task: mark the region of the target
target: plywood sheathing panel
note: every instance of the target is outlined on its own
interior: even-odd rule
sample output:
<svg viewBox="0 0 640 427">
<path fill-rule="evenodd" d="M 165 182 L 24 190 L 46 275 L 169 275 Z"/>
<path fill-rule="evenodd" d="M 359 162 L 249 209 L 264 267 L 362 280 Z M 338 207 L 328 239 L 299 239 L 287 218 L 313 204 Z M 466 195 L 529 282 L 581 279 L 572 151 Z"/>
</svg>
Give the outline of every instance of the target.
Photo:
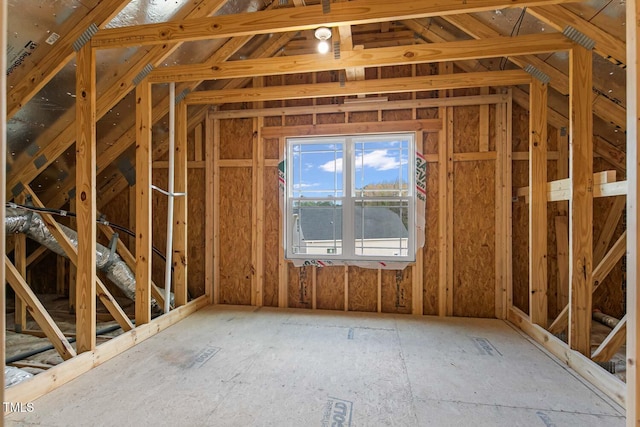
<svg viewBox="0 0 640 427">
<path fill-rule="evenodd" d="M 438 195 L 438 183 L 439 165 L 436 163 L 427 163 L 427 192 L 425 226 L 425 244 L 423 252 L 424 261 L 423 264 L 423 287 L 424 291 L 423 304 L 423 311 L 425 315 L 438 315 L 438 280 L 439 266 L 438 243 L 438 218 L 439 212 Z"/>
<path fill-rule="evenodd" d="M 453 153 L 462 153 L 479 152 L 479 106 L 466 106 L 464 107 L 455 107 L 453 110 L 455 124 L 453 130 L 454 140 Z"/>
<path fill-rule="evenodd" d="M 316 301 L 318 309 L 340 310 L 344 310 L 344 271 L 343 267 L 325 267 L 323 268 L 318 268 L 316 274 Z"/>
<path fill-rule="evenodd" d="M 329 113 L 327 114 L 317 114 L 316 119 L 316 124 L 330 124 L 345 123 L 345 113 Z"/>
<path fill-rule="evenodd" d="M 251 276 L 252 272 L 251 259 L 251 232 L 252 193 L 251 188 L 252 181 L 251 168 L 241 167 L 226 167 L 220 169 L 220 302 L 227 304 L 249 305 L 251 301 Z"/>
<path fill-rule="evenodd" d="M 412 77 L 412 69 L 411 65 L 397 65 L 399 66 L 380 67 L 380 75 L 382 79 L 390 78 L 403 77 Z M 386 95 L 390 101 L 393 100 L 407 100 L 412 98 L 412 93 L 398 93 L 396 94 L 390 94 Z"/>
<path fill-rule="evenodd" d="M 348 113 L 348 123 L 371 122 L 376 122 L 378 119 L 378 115 L 377 111 L 367 111 L 363 112 L 354 112 Z"/>
<path fill-rule="evenodd" d="M 288 280 L 287 288 L 288 292 L 288 307 L 293 308 L 312 308 L 312 267 L 310 266 L 298 268 L 294 267 L 292 263 L 287 263 L 288 272 L 287 276 Z"/>
<path fill-rule="evenodd" d="M 394 313 L 411 314 L 412 289 L 411 283 L 412 281 L 412 271 L 414 267 L 409 266 L 403 270 L 382 270 L 382 312 L 389 313 Z"/>
<path fill-rule="evenodd" d="M 188 170 L 188 203 L 187 207 L 188 211 L 188 226 L 187 230 L 188 238 L 187 256 L 188 268 L 187 274 L 189 298 L 193 299 L 205 294 L 205 257 L 212 255 L 205 253 L 205 205 L 204 201 L 206 196 L 205 188 L 206 182 L 204 168 L 194 168 Z"/>
<path fill-rule="evenodd" d="M 353 266 L 350 266 L 348 275 L 349 285 L 348 287 L 349 291 L 349 311 L 358 311 L 373 312 L 377 311 L 377 270 L 373 269 L 365 269 Z"/>
<path fill-rule="evenodd" d="M 277 248 L 279 247 L 281 238 L 281 229 L 279 219 L 279 194 L 278 171 L 278 167 L 265 167 L 264 172 L 264 239 L 265 250 L 263 251 L 264 255 L 264 267 L 263 306 L 278 306 L 279 254 Z"/>
<path fill-rule="evenodd" d="M 495 317 L 495 161 L 470 161 L 468 162 L 455 162 L 454 167 L 454 208 L 453 265 L 454 271 L 453 294 L 453 312 L 455 316 L 482 317 Z"/>
<path fill-rule="evenodd" d="M 279 139 L 274 138 L 264 140 L 264 145 L 265 159 L 280 159 L 279 148 Z"/>
<path fill-rule="evenodd" d="M 220 159 L 252 159 L 252 144 L 253 140 L 251 136 L 253 131 L 253 120 L 244 118 L 242 119 L 234 119 L 220 120 Z"/>
</svg>

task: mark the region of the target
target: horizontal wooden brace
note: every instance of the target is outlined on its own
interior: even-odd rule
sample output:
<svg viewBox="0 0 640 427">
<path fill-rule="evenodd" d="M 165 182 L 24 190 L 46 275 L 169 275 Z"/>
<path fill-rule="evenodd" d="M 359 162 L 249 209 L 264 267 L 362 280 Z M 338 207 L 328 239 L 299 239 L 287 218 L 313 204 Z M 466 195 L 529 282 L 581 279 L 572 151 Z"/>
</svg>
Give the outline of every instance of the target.
<svg viewBox="0 0 640 427">
<path fill-rule="evenodd" d="M 250 59 L 234 61 L 165 67 L 154 70 L 149 76 L 150 83 L 158 83 L 243 78 L 259 76 L 316 72 L 336 70 L 352 67 L 367 67 L 388 66 L 490 58 L 536 54 L 571 49 L 574 43 L 560 33 L 526 35 L 515 37 L 499 37 L 424 44 L 345 51 L 341 53 L 340 58 L 334 58 L 319 54 L 313 54 Z"/>
<path fill-rule="evenodd" d="M 320 26 L 337 27 L 343 25 L 354 25 L 385 21 L 421 18 L 460 13 L 469 13 L 490 10 L 528 6 L 539 6 L 571 2 L 576 0 L 512 0 L 507 4 L 502 0 L 466 0 L 462 2 L 444 2 L 437 0 L 398 0 L 391 2 L 384 0 L 357 0 L 349 2 L 339 2 L 331 5 L 330 13 L 324 13 L 322 5 L 311 5 L 299 8 L 286 8 L 247 13 L 224 15 L 170 22 L 106 29 L 100 31 L 91 40 L 93 48 L 116 48 L 222 38 L 229 38 L 248 35 L 294 32 L 316 28 Z"/>
<path fill-rule="evenodd" d="M 187 104 L 219 104 L 237 102 L 256 102 L 261 101 L 340 96 L 348 96 L 362 94 L 376 94 L 399 93 L 492 86 L 507 86 L 525 84 L 530 84 L 532 77 L 527 73 L 521 70 L 511 70 L 506 71 L 467 73 L 372 80 L 345 82 L 343 86 L 338 83 L 304 84 L 242 89 L 235 89 L 193 92 L 185 97 Z"/>
<path fill-rule="evenodd" d="M 355 102 L 336 104 L 326 104 L 310 106 L 299 106 L 266 108 L 216 111 L 210 112 L 211 117 L 218 119 L 261 117 L 289 116 L 315 114 L 329 114 L 368 111 L 386 111 L 410 109 L 435 108 L 447 106 L 465 106 L 488 105 L 508 102 L 508 96 L 503 94 L 488 95 L 466 96 L 446 98 L 433 98 L 410 100 L 391 101 L 379 100 L 375 98 L 364 98 L 365 102 Z M 367 101 L 372 100 L 376 102 Z"/>
<path fill-rule="evenodd" d="M 438 132 L 442 127 L 442 119 L 424 119 L 422 120 L 412 120 L 381 122 L 344 123 L 332 124 L 307 125 L 293 126 L 271 127 L 263 127 L 261 131 L 261 136 L 266 139 L 290 136 L 326 135 L 347 134 L 358 134 L 388 132 L 415 132 L 419 131 L 430 132 Z"/>
</svg>

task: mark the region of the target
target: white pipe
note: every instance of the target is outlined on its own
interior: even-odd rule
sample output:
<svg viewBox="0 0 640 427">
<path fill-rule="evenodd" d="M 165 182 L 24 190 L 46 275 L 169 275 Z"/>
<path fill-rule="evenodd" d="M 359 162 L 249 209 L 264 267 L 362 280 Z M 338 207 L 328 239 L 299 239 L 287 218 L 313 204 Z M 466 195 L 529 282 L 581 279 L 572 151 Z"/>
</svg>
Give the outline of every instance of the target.
<svg viewBox="0 0 640 427">
<path fill-rule="evenodd" d="M 168 199 L 166 243 L 165 278 L 164 295 L 164 313 L 168 313 L 170 309 L 170 297 L 172 278 L 172 273 L 171 269 L 172 265 L 173 216 L 174 212 L 174 177 L 175 131 L 175 83 L 171 82 L 169 88 L 170 92 L 169 97 L 169 150 L 168 173 Z"/>
</svg>

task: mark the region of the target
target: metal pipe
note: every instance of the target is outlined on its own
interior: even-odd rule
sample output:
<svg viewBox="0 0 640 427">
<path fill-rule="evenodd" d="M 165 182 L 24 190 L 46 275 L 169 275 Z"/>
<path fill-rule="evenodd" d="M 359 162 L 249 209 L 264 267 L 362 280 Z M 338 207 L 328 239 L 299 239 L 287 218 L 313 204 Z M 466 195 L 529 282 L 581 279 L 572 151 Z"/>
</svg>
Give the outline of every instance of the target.
<svg viewBox="0 0 640 427">
<path fill-rule="evenodd" d="M 612 316 L 606 314 L 597 309 L 595 309 L 592 314 L 592 318 L 602 324 L 611 328 L 615 328 L 620 321 L 620 320 Z"/>
<path fill-rule="evenodd" d="M 171 82 L 169 88 L 170 92 L 169 97 L 169 150 L 168 173 L 168 202 L 167 221 L 166 244 L 165 279 L 164 292 L 165 301 L 164 306 L 164 313 L 168 313 L 170 309 L 170 297 L 172 273 L 171 269 L 172 263 L 173 225 L 174 201 L 175 151 L 175 82 Z"/>
</svg>

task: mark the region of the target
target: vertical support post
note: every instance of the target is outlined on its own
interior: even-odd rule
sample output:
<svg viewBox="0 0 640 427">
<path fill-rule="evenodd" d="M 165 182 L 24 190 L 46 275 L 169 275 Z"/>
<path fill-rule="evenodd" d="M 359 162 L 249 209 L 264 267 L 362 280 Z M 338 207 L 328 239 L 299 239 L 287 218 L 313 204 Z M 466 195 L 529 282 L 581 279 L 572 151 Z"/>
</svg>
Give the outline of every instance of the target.
<svg viewBox="0 0 640 427">
<path fill-rule="evenodd" d="M 64 296 L 65 294 L 66 277 L 67 261 L 65 257 L 58 255 L 56 258 L 56 292 L 58 296 Z"/>
<path fill-rule="evenodd" d="M 7 98 L 6 81 L 6 73 L 2 72 L 0 78 L 0 165 L 6 165 L 6 152 L 7 148 L 6 137 Z M 6 70 L 7 66 L 6 59 L 7 31 L 0 31 L 0 70 Z M 6 167 L 2 166 L 0 173 L 0 200 L 4 204 L 7 198 L 6 191 Z M 0 28 L 7 29 L 7 0 L 0 0 Z M 5 343 L 5 316 L 0 316 L 0 342 Z M 0 290 L 0 307 L 5 314 L 5 285 Z M 4 258 L 6 254 L 5 239 L 0 239 L 0 255 Z M 4 262 L 0 268 L 0 283 L 6 284 Z M 0 344 L 0 357 L 5 361 L 5 346 Z M 3 208 L 0 212 L 0 223 L 5 223 L 5 212 Z M 4 370 L 0 375 L 0 383 L 4 385 Z M 0 392 L 0 397 L 4 402 L 4 387 Z"/>
<path fill-rule="evenodd" d="M 490 122 L 489 111 L 490 107 L 487 103 L 479 106 L 479 152 L 489 152 L 489 141 L 490 137 L 489 132 L 489 120 Z M 489 87 L 481 87 L 480 90 L 480 95 L 489 95 Z"/>
<path fill-rule="evenodd" d="M 638 224 L 640 193 L 640 184 L 638 170 L 640 165 L 638 153 L 638 148 L 640 144 L 640 133 L 637 128 L 640 121 L 640 111 L 638 107 L 640 100 L 640 69 L 637 62 L 640 57 L 640 46 L 638 39 L 640 32 L 640 9 L 637 1 L 629 1 L 626 6 L 627 87 L 627 173 L 628 190 L 627 195 L 627 256 L 629 261 L 627 265 L 627 318 L 628 322 L 626 346 L 627 367 L 626 382 L 627 386 L 626 407 L 626 414 L 627 426 L 637 426 L 640 422 L 640 393 L 638 389 L 640 382 L 640 370 L 638 366 L 640 351 L 640 342 L 638 335 L 640 324 L 640 318 L 637 313 L 640 308 L 640 293 L 637 285 L 640 274 L 640 266 L 637 261 L 640 253 L 640 242 Z"/>
<path fill-rule="evenodd" d="M 438 180 L 439 184 L 438 191 L 438 202 L 439 206 L 438 223 L 439 272 L 438 299 L 438 316 L 448 316 L 452 314 L 452 303 L 453 299 L 452 288 L 452 274 L 453 270 L 452 261 L 452 213 L 449 209 L 453 202 L 449 199 L 452 192 L 453 174 L 453 156 L 452 137 L 453 112 L 452 107 L 439 107 L 439 117 L 442 121 L 442 129 L 439 133 L 438 152 Z M 440 63 L 439 74 L 449 74 L 453 72 L 453 63 Z M 447 91 L 440 91 L 439 97 L 447 97 Z"/>
<path fill-rule="evenodd" d="M 503 320 L 506 316 L 506 310 L 504 302 L 505 288 L 505 264 L 510 261 L 506 254 L 506 226 L 504 223 L 504 211 L 511 208 L 511 202 L 504 197 L 505 173 L 505 162 L 506 144 L 504 120 L 505 118 L 505 103 L 499 103 L 495 105 L 496 151 L 495 186 L 495 219 L 496 241 L 495 245 L 496 249 L 495 266 L 496 279 L 495 288 L 495 317 Z"/>
<path fill-rule="evenodd" d="M 288 308 L 288 292 L 287 288 L 288 280 L 288 265 L 285 259 L 284 246 L 284 230 L 281 228 L 284 227 L 284 219 L 283 214 L 280 210 L 278 220 L 280 225 L 279 242 L 279 254 L 278 275 L 279 279 L 278 286 L 278 307 L 283 308 Z M 280 136 L 279 141 L 279 151 L 281 158 L 284 158 L 285 145 L 284 138 Z M 283 115 L 282 119 L 282 123 L 285 123 Z"/>
<path fill-rule="evenodd" d="M 592 92 L 592 52 L 580 46 L 576 46 L 570 52 L 570 62 L 569 66 L 570 82 L 570 167 L 571 188 L 569 236 L 570 243 L 569 252 L 570 297 L 569 320 L 569 343 L 571 348 L 590 358 L 591 353 L 590 341 L 591 333 L 592 299 L 593 195 L 593 126 L 591 106 Z"/>
<path fill-rule="evenodd" d="M 349 267 L 345 265 L 344 268 L 344 312 L 349 311 Z"/>
<path fill-rule="evenodd" d="M 19 233 L 15 235 L 14 242 L 14 262 L 17 272 L 26 280 L 26 273 L 27 269 L 26 260 L 26 235 L 23 233 Z M 26 328 L 27 316 L 27 309 L 26 304 L 16 292 L 15 299 L 14 328 L 15 332 L 20 333 Z M 23 194 L 21 194 L 16 197 L 15 201 L 19 204 L 23 204 L 25 202 L 25 198 Z"/>
<path fill-rule="evenodd" d="M 172 271 L 173 265 L 173 246 L 174 240 L 173 233 L 174 229 L 175 175 L 175 162 L 176 146 L 175 141 L 176 131 L 175 120 L 176 116 L 175 105 L 175 82 L 171 82 L 169 86 L 169 138 L 168 161 L 167 209 L 166 238 L 165 265 L 164 296 L 163 294 L 164 304 L 163 311 L 166 315 L 170 310 L 170 296 L 173 279 Z"/>
<path fill-rule="evenodd" d="M 175 197 L 174 202 L 173 258 L 172 262 L 174 271 L 174 290 L 175 308 L 187 304 L 188 287 L 188 183 L 187 136 L 188 129 L 187 104 L 183 101 L 177 105 L 176 114 L 176 140 L 174 162 L 175 160 L 175 182 L 174 189 L 176 193 L 184 193 L 185 195 Z"/>
<path fill-rule="evenodd" d="M 424 315 L 424 305 L 423 301 L 424 293 L 423 272 L 424 268 L 424 258 L 423 247 L 419 247 L 416 251 L 415 255 L 416 259 L 415 264 L 412 268 L 412 314 L 420 316 Z M 416 151 L 422 154 L 424 149 L 423 147 L 424 139 L 424 132 L 420 131 L 415 134 L 417 139 L 415 145 Z M 426 236 L 416 236 L 416 239 L 421 238 L 426 240 Z M 422 215 L 427 215 L 423 211 Z M 413 113 L 415 113 L 415 109 L 413 109 Z M 415 72 L 414 68 L 411 69 Z"/>
<path fill-rule="evenodd" d="M 569 284 L 568 261 L 568 201 L 560 201 L 555 203 L 558 211 L 555 220 L 556 232 L 558 267 L 557 292 L 557 305 L 558 309 L 568 306 L 569 302 Z M 569 141 L 567 128 L 564 127 L 557 130 L 557 140 L 559 156 L 557 162 L 557 179 L 564 179 L 569 177 Z M 595 257 L 594 262 L 599 262 Z"/>
<path fill-rule="evenodd" d="M 548 314 L 547 287 L 547 119 L 547 85 L 534 78 L 530 84 L 529 157 L 529 267 L 529 310 L 531 322 L 546 328 Z"/>
<path fill-rule="evenodd" d="M 218 304 L 220 299 L 220 241 L 219 243 L 220 235 L 220 168 L 219 164 L 220 154 L 220 120 L 216 118 L 213 122 L 213 145 L 212 149 L 213 153 L 213 227 L 214 248 L 213 255 L 213 304 Z"/>
<path fill-rule="evenodd" d="M 96 228 L 95 221 L 97 216 L 96 203 L 96 86 L 95 52 L 88 42 L 77 52 L 76 85 L 76 124 L 77 128 L 76 149 L 76 211 L 78 246 L 76 309 L 77 354 L 95 350 L 96 342 Z"/>
<path fill-rule="evenodd" d="M 151 86 L 146 79 L 136 87 L 136 227 L 136 268 L 135 272 L 136 280 L 135 316 L 136 326 L 149 323 L 151 319 L 150 303 L 151 299 L 152 236 L 151 211 L 152 207 L 151 202 L 152 153 L 151 140 L 152 110 Z"/>
<path fill-rule="evenodd" d="M 208 112 L 205 123 L 205 143 L 204 147 L 205 165 L 205 263 L 205 293 L 207 296 L 210 304 L 214 303 L 213 293 L 214 285 L 214 266 L 213 262 L 214 252 L 214 186 L 213 129 L 214 121 Z"/>
<path fill-rule="evenodd" d="M 503 198 L 508 206 L 503 210 L 504 216 L 503 225 L 505 232 L 505 253 L 506 262 L 504 267 L 506 294 L 503 299 L 505 309 L 503 313 L 505 317 L 507 310 L 511 308 L 513 304 L 512 251 L 512 210 L 510 201 L 512 196 L 512 119 L 513 115 L 512 108 L 513 99 L 512 94 L 512 89 L 507 89 L 508 96 L 504 118 L 506 127 L 505 144 L 504 167 Z"/>
<path fill-rule="evenodd" d="M 252 305 L 260 307 L 263 306 L 264 270 L 264 142 L 261 136 L 261 132 L 264 122 L 263 117 L 253 118 L 253 131 L 254 139 L 253 144 L 252 177 L 253 197 L 252 222 L 253 233 L 252 234 L 252 262 L 254 274 L 252 276 Z"/>
</svg>

